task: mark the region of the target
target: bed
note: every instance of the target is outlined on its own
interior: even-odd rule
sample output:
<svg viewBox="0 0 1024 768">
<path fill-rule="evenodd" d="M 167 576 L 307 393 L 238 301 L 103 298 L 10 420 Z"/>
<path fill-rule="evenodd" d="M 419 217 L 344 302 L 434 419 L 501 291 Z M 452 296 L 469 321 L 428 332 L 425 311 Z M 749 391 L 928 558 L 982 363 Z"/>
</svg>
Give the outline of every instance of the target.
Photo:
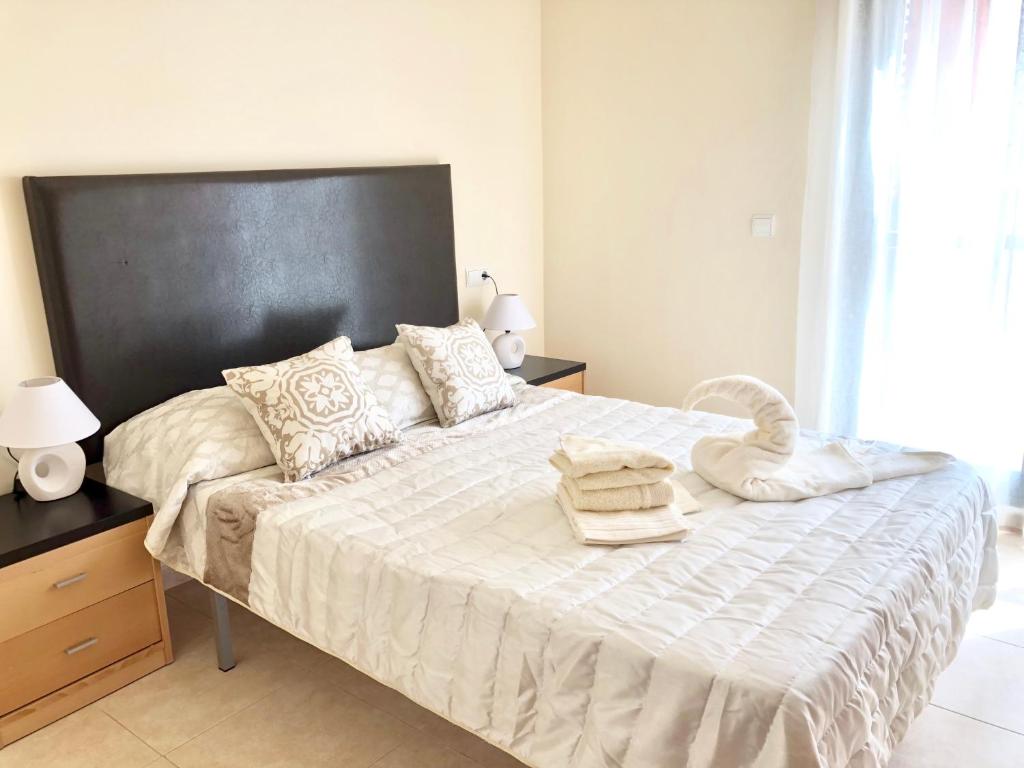
<svg viewBox="0 0 1024 768">
<path fill-rule="evenodd" d="M 284 485 L 274 467 L 204 479 L 186 455 L 161 454 L 158 511 L 147 544 L 156 556 L 537 768 L 561 766 L 881 766 L 929 699 L 935 679 L 954 656 L 971 610 L 992 603 L 995 586 L 995 524 L 984 483 L 965 465 L 797 503 L 749 503 L 709 486 L 689 470 L 688 453 L 699 436 L 738 428 L 736 419 L 518 384 L 519 404 L 445 429 L 429 423 L 410 429 L 399 447 L 345 461 L 308 481 Z M 392 342 L 394 321 L 446 324 L 457 318 L 450 177 L 445 165 L 403 168 L 25 180 L 57 370 L 100 418 L 104 431 L 183 392 L 216 385 L 221 368 L 302 352 L 343 331 L 362 349 Z M 580 546 L 553 498 L 557 474 L 546 462 L 560 434 L 570 432 L 633 440 L 664 451 L 681 467 L 675 479 L 703 504 L 685 542 L 610 548 Z M 167 302 L 182 302 L 170 317 L 202 332 L 185 343 L 168 321 Z M 893 451 L 893 446 L 857 444 L 858 451 Z M 203 424 L 185 419 L 188 428 L 202 437 Z M 96 460 L 103 443 L 86 446 Z M 314 269 L 319 279 L 294 279 Z M 290 317 L 284 329 L 268 320 Z"/>
</svg>

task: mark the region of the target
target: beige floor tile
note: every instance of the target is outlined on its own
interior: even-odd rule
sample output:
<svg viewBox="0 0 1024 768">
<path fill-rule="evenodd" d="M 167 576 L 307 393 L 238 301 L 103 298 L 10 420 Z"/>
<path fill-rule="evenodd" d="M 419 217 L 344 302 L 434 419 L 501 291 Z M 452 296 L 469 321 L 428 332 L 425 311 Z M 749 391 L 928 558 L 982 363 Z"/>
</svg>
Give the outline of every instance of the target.
<svg viewBox="0 0 1024 768">
<path fill-rule="evenodd" d="M 287 766 L 365 768 L 400 746 L 414 743 L 417 735 L 412 728 L 384 712 L 369 706 L 307 669 L 295 676 L 288 686 L 227 719 L 168 755 L 169 760 L 181 768 L 283 768 Z"/>
<path fill-rule="evenodd" d="M 951 711 L 1024 734 L 1024 648 L 984 637 L 967 637 L 964 641 L 954 662 L 939 678 L 932 703 Z"/>
<path fill-rule="evenodd" d="M 160 757 L 157 761 L 145 767 L 146 768 L 176 768 L 176 766 L 164 757 Z"/>
<path fill-rule="evenodd" d="M 398 692 L 381 684 L 337 659 L 324 654 L 322 660 L 313 668 L 317 675 L 338 685 L 354 696 L 390 714 L 415 728 L 435 741 L 490 767 L 497 768 L 520 768 L 522 763 L 473 734 L 451 723 L 417 704 Z"/>
<path fill-rule="evenodd" d="M 262 644 L 272 647 L 275 651 L 288 653 L 291 660 L 304 666 L 310 666 L 326 655 L 314 647 L 268 622 L 252 612 L 229 600 L 229 621 L 233 637 L 256 636 Z M 209 600 L 209 590 L 198 582 L 192 580 L 167 591 L 167 596 L 178 604 L 186 607 L 210 619 L 210 631 L 212 635 L 212 611 Z"/>
<path fill-rule="evenodd" d="M 469 757 L 487 768 L 525 768 L 524 764 L 507 753 L 475 735 L 436 716 L 431 714 L 435 721 L 433 725 L 424 726 L 421 730 L 449 748 Z"/>
<path fill-rule="evenodd" d="M 386 755 L 380 760 L 373 764 L 373 768 L 485 768 L 470 758 L 446 747 L 433 744 L 421 744 L 401 746 Z"/>
<path fill-rule="evenodd" d="M 332 658 L 314 646 L 273 625 L 255 614 L 236 606 L 237 610 L 232 613 L 230 621 L 232 636 L 246 638 L 271 652 L 279 654 L 304 667 L 311 668 L 321 663 L 324 658 Z"/>
<path fill-rule="evenodd" d="M 78 711 L 0 750 L 0 768 L 145 768 L 160 756 L 130 732 L 93 705 Z"/>
<path fill-rule="evenodd" d="M 1024 737 L 996 727 L 930 705 L 911 727 L 905 739 L 894 752 L 889 768 L 1018 768 L 1024 761 Z"/>
<path fill-rule="evenodd" d="M 1024 537 L 1018 534 L 1002 532 L 999 537 L 999 578 L 996 603 L 992 608 L 974 612 L 968 626 L 968 634 L 985 636 L 1024 647 Z"/>
<path fill-rule="evenodd" d="M 313 668 L 318 675 L 340 686 L 357 698 L 391 714 L 406 723 L 420 729 L 432 725 L 440 718 L 396 691 L 383 685 L 336 658 L 323 654 Z"/>
<path fill-rule="evenodd" d="M 1024 535 L 1018 531 L 1011 531 L 1001 530 L 998 536 L 998 544 L 1001 562 L 1006 564 L 1013 568 L 1017 569 L 1018 573 L 1024 571 Z"/>
<path fill-rule="evenodd" d="M 212 609 L 210 605 L 210 591 L 202 584 L 194 580 L 190 580 L 180 585 L 166 590 L 166 595 L 212 618 Z"/>
<path fill-rule="evenodd" d="M 972 614 L 967 630 L 967 636 L 982 636 L 1013 644 L 1024 648 L 1024 588 L 1016 588 L 1000 585 L 999 597 L 991 608 L 976 611 Z"/>
<path fill-rule="evenodd" d="M 172 646 L 176 654 L 181 654 L 198 645 L 212 642 L 213 630 L 213 622 L 210 617 L 174 599 L 169 599 L 166 601 L 172 640 Z"/>
<path fill-rule="evenodd" d="M 175 648 L 176 657 L 172 664 L 157 671 L 97 702 L 101 708 L 159 752 L 166 753 L 279 688 L 288 685 L 304 667 L 296 660 L 308 651 L 291 646 L 306 645 L 289 636 L 282 638 L 272 626 L 263 631 L 255 623 L 233 637 L 238 666 L 229 672 L 220 672 L 216 665 L 216 655 L 212 634 L 200 633 Z M 181 617 L 196 621 L 192 609 L 182 608 L 169 615 L 174 633 L 175 622 L 183 632 Z M 195 631 L 198 622 L 188 631 Z"/>
<path fill-rule="evenodd" d="M 999 587 L 1006 586 L 1015 589 L 1024 588 L 1024 536 L 1018 533 L 1000 532 L 998 539 L 999 575 Z"/>
</svg>

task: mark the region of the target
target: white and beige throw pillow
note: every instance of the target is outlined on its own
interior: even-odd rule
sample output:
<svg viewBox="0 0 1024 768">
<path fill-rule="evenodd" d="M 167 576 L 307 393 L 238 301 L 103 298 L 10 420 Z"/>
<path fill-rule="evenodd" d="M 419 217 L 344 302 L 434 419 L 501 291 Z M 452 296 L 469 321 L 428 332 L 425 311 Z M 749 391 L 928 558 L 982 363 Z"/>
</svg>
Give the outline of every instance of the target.
<svg viewBox="0 0 1024 768">
<path fill-rule="evenodd" d="M 434 407 L 403 345 L 397 342 L 386 346 L 355 352 L 354 359 L 364 381 L 399 429 L 404 429 L 436 418 Z"/>
<path fill-rule="evenodd" d="M 446 328 L 406 325 L 397 325 L 399 337 L 431 400 L 442 427 L 449 427 L 481 414 L 515 405 L 517 398 L 485 335 L 474 320 L 468 318 Z"/>
<path fill-rule="evenodd" d="M 401 438 L 399 430 L 364 382 L 354 361 L 351 343 L 347 337 L 340 337 L 310 352 L 278 363 L 225 370 L 223 375 L 227 384 L 241 400 L 260 428 L 288 482 L 304 479 L 341 459 L 397 442 Z"/>
</svg>

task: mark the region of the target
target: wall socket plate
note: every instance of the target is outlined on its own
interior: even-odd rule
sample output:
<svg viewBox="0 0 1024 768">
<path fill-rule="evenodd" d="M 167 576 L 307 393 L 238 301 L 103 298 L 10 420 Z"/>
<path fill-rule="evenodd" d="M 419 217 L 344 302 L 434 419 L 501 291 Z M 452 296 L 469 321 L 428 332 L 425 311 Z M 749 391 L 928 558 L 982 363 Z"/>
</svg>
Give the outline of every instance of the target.
<svg viewBox="0 0 1024 768">
<path fill-rule="evenodd" d="M 770 214 L 757 214 L 752 216 L 751 221 L 751 235 L 755 237 L 773 237 L 775 232 L 775 216 Z"/>
<path fill-rule="evenodd" d="M 476 268 L 467 268 L 465 271 L 465 280 L 466 287 L 479 287 L 484 285 L 485 281 L 483 274 L 490 271 L 485 267 L 478 267 Z"/>
</svg>

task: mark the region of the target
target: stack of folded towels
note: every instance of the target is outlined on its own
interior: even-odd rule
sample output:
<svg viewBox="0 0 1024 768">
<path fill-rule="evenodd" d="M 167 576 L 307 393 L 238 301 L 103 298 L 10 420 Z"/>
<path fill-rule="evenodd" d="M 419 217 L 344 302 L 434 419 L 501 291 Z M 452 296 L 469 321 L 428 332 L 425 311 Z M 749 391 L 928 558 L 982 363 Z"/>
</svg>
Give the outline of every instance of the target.
<svg viewBox="0 0 1024 768">
<path fill-rule="evenodd" d="M 681 540 L 691 527 L 683 515 L 699 510 L 699 505 L 683 488 L 674 488 L 669 479 L 675 471 L 675 466 L 668 458 L 643 446 L 593 437 L 564 435 L 549 462 L 562 474 L 556 496 L 571 525 L 578 541 L 584 544 L 612 545 Z"/>
</svg>

